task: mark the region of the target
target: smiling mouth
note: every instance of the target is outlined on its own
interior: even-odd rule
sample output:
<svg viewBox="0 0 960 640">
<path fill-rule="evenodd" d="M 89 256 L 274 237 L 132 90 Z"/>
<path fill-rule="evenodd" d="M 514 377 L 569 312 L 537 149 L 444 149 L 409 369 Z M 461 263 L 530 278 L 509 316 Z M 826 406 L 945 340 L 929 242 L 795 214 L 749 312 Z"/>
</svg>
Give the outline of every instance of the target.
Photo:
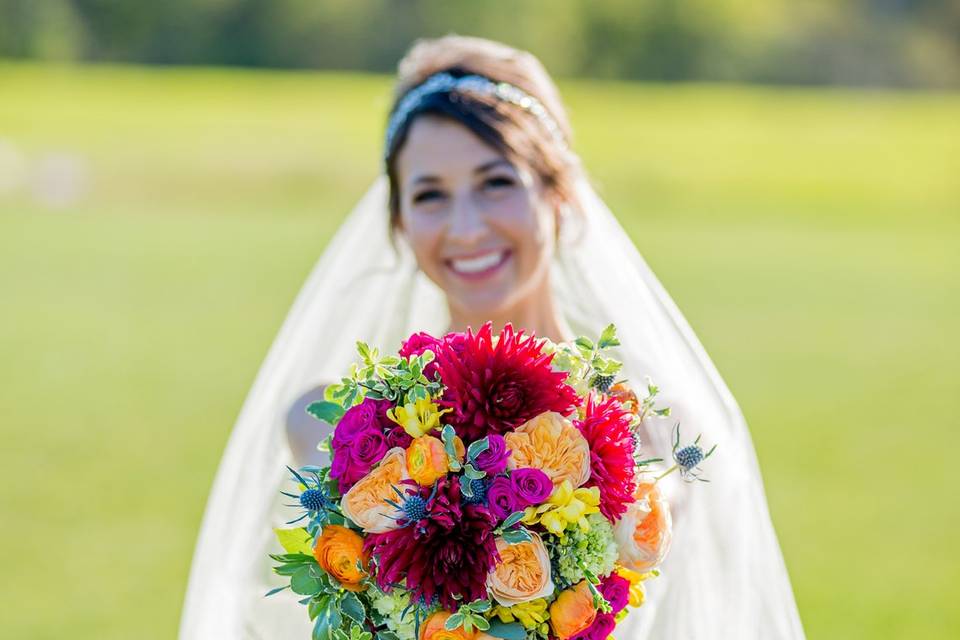
<svg viewBox="0 0 960 640">
<path fill-rule="evenodd" d="M 467 258 L 453 258 L 445 261 L 446 265 L 456 274 L 461 277 L 472 280 L 485 278 L 500 269 L 507 261 L 511 254 L 511 250 L 503 249 L 489 252 Z"/>
</svg>

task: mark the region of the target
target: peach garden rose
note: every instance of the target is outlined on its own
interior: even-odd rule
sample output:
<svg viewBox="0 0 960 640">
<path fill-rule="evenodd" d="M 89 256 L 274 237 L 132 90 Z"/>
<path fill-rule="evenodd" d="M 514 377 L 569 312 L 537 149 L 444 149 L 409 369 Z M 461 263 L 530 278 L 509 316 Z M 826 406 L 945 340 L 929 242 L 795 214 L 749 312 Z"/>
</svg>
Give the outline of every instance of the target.
<svg viewBox="0 0 960 640">
<path fill-rule="evenodd" d="M 502 538 L 497 538 L 496 545 L 501 559 L 489 576 L 487 586 L 490 593 L 501 606 L 508 607 L 539 598 L 547 597 L 553 593 L 554 585 L 551 579 L 551 565 L 549 555 L 539 535 L 531 532 L 531 540 L 511 545 Z"/>
<path fill-rule="evenodd" d="M 352 487 L 341 499 L 341 509 L 344 515 L 367 533 L 381 533 L 394 529 L 398 526 L 396 520 L 388 515 L 395 510 L 385 499 L 396 500 L 396 495 L 392 487 L 400 485 L 402 481 L 409 478 L 406 465 L 406 453 L 403 448 L 395 447 L 387 452 L 378 465 Z"/>
<path fill-rule="evenodd" d="M 557 488 L 567 479 L 575 489 L 583 484 L 590 478 L 590 449 L 587 441 L 572 422 L 558 413 L 549 411 L 540 414 L 504 436 L 508 447 L 512 451 L 508 460 L 508 469 L 537 468 L 545 472 Z"/>
<path fill-rule="evenodd" d="M 669 506 L 655 483 L 649 481 L 640 484 L 635 493 L 637 501 L 631 504 L 622 518 L 614 526 L 614 534 L 620 553 L 619 561 L 624 567 L 639 572 L 647 572 L 659 565 L 668 552 L 672 535 L 672 521 Z"/>
</svg>

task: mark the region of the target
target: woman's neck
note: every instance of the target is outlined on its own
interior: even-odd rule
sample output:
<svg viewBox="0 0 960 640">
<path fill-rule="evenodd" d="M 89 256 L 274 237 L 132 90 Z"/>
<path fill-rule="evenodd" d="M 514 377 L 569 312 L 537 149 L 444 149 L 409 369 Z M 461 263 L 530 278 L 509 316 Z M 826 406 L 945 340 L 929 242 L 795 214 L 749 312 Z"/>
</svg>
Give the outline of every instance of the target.
<svg viewBox="0 0 960 640">
<path fill-rule="evenodd" d="M 469 327 L 476 331 L 484 322 L 491 321 L 495 332 L 499 332 L 508 322 L 516 328 L 541 337 L 546 337 L 555 342 L 571 341 L 574 337 L 572 330 L 557 309 L 549 286 L 538 288 L 538 292 L 508 309 L 502 310 L 492 315 L 481 316 L 474 314 L 466 314 L 450 305 L 451 331 L 464 331 Z"/>
</svg>

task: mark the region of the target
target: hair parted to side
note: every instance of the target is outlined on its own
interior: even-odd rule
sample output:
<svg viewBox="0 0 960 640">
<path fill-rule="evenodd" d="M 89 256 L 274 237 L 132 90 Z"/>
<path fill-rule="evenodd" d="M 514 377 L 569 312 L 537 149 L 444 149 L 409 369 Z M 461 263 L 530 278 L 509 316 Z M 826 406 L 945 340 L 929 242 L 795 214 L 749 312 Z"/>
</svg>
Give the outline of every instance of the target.
<svg viewBox="0 0 960 640">
<path fill-rule="evenodd" d="M 427 114 L 453 119 L 467 127 L 478 137 L 512 161 L 524 163 L 538 174 L 549 195 L 556 202 L 575 203 L 574 185 L 580 171 L 579 160 L 570 149 L 571 129 L 557 87 L 539 60 L 529 53 L 498 42 L 474 37 L 450 35 L 439 38 L 418 40 L 399 63 L 392 115 L 403 96 L 434 74 L 447 72 L 454 76 L 479 75 L 494 81 L 509 83 L 537 99 L 555 120 L 564 140 L 559 140 L 532 114 L 520 107 L 490 95 L 440 93 L 428 96 L 398 128 L 391 147 L 386 150 L 386 171 L 389 178 L 391 227 L 395 227 L 399 219 L 400 188 L 396 167 L 397 157 L 404 144 L 410 127 L 418 116 Z"/>
</svg>

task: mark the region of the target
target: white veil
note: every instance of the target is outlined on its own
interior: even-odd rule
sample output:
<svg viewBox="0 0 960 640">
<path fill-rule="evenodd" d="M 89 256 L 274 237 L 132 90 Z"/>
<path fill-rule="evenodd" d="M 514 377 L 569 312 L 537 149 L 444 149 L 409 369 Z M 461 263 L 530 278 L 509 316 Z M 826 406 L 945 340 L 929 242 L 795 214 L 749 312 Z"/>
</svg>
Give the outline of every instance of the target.
<svg viewBox="0 0 960 640">
<path fill-rule="evenodd" d="M 645 442 L 651 455 L 670 458 L 672 425 L 678 419 L 687 438 L 702 432 L 705 444 L 720 446 L 708 465 L 709 484 L 683 485 L 674 473 L 661 484 L 674 510 L 674 541 L 660 577 L 647 582 L 648 601 L 616 628 L 617 640 L 730 638 L 738 640 L 803 638 L 803 633 L 781 553 L 769 517 L 761 479 L 748 429 L 736 404 L 690 328 L 621 227 L 585 179 L 577 185 L 585 223 L 576 243 L 561 243 L 551 279 L 562 311 L 576 332 L 595 335 L 609 322 L 617 324 L 626 376 L 637 382 L 649 375 L 662 389 L 662 403 L 674 409 L 671 421 L 650 428 Z M 354 345 L 358 338 L 393 351 L 404 337 L 417 330 L 443 332 L 449 319 L 442 294 L 417 270 L 413 258 L 401 245 L 396 252 L 388 239 L 387 179 L 379 178 L 330 243 L 302 289 L 260 371 L 228 443 L 208 503 L 195 554 L 180 627 L 181 640 L 224 638 L 310 638 L 310 625 L 306 611 L 288 591 L 264 599 L 264 592 L 283 583 L 269 571 L 268 552 L 279 552 L 270 529 L 293 517 L 293 509 L 283 509 L 279 493 L 293 459 L 285 435 L 286 420 L 298 398 L 321 383 L 337 380 L 355 358 Z M 317 442 L 324 436 L 318 424 Z"/>
</svg>

